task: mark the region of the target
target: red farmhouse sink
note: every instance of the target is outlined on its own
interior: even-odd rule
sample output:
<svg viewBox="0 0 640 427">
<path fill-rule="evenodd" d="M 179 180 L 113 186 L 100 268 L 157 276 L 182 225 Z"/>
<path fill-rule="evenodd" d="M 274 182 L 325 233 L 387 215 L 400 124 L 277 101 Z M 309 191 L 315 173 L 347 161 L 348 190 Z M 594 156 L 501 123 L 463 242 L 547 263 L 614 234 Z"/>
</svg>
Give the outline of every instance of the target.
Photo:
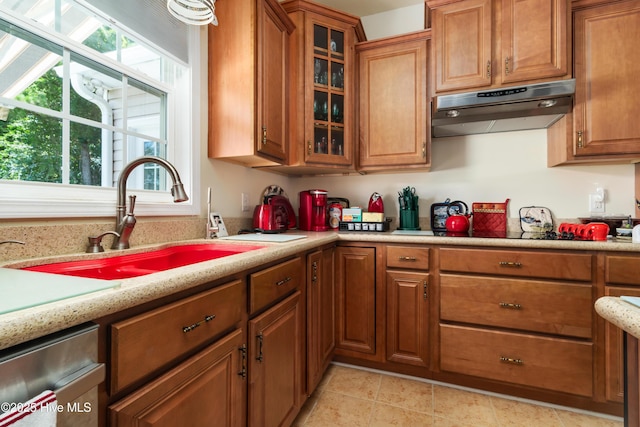
<svg viewBox="0 0 640 427">
<path fill-rule="evenodd" d="M 53 263 L 21 268 L 26 270 L 98 279 L 113 280 L 131 278 L 167 270 L 196 263 L 220 258 L 261 248 L 264 246 L 224 244 L 190 244 L 186 245 L 174 246 L 142 253 L 121 255 L 106 258 Z"/>
</svg>

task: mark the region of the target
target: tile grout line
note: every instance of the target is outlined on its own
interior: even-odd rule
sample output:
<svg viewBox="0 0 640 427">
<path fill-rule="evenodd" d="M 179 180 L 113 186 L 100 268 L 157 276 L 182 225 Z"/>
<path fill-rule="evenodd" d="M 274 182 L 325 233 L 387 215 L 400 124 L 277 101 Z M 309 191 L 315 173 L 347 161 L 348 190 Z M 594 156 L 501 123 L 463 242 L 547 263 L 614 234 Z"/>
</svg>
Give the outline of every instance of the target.
<svg viewBox="0 0 640 427">
<path fill-rule="evenodd" d="M 378 375 L 378 383 L 376 392 L 374 397 L 372 401 L 371 412 L 370 410 L 369 418 L 367 423 L 367 427 L 371 425 L 378 401 L 378 397 L 379 397 L 382 380 L 382 375 L 380 372 Z"/>
</svg>

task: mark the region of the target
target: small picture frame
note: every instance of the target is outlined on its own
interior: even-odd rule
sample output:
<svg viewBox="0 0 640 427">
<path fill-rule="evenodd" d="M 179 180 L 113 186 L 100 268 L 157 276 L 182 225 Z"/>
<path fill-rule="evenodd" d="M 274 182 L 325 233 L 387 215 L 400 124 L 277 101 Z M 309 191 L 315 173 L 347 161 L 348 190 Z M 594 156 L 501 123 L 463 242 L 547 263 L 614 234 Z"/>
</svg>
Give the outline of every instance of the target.
<svg viewBox="0 0 640 427">
<path fill-rule="evenodd" d="M 435 203 L 431 205 L 431 227 L 432 231 L 446 231 L 446 221 L 449 215 L 448 210 L 450 206 L 448 203 Z"/>
<path fill-rule="evenodd" d="M 431 205 L 431 227 L 432 231 L 437 232 L 442 231 L 446 231 L 446 221 L 449 216 L 453 214 L 461 214 L 461 207 L 454 202 L 445 201 L 444 203 L 435 203 Z"/>
</svg>

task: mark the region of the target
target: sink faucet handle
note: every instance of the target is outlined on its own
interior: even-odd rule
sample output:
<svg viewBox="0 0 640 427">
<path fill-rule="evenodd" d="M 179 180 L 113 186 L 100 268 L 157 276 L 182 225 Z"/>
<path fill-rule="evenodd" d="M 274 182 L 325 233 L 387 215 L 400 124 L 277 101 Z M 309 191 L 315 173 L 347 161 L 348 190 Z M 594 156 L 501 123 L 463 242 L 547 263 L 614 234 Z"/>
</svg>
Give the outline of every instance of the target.
<svg viewBox="0 0 640 427">
<path fill-rule="evenodd" d="M 128 215 L 133 215 L 134 209 L 135 207 L 136 195 L 130 195 L 129 198 L 129 208 Z"/>
<path fill-rule="evenodd" d="M 89 237 L 88 239 L 89 243 L 86 252 L 89 253 L 95 253 L 104 252 L 104 248 L 101 245 L 101 241 L 103 237 L 110 234 L 120 238 L 120 234 L 114 231 L 108 231 L 96 237 Z"/>
</svg>

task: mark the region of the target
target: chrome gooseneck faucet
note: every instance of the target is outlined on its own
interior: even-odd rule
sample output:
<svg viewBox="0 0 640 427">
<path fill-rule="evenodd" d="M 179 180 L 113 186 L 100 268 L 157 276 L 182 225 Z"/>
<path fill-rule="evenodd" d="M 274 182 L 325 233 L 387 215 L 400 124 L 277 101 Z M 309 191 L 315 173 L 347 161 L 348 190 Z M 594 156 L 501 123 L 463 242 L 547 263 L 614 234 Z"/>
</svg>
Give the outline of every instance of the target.
<svg viewBox="0 0 640 427">
<path fill-rule="evenodd" d="M 171 191 L 175 203 L 180 202 L 187 201 L 188 197 L 185 191 L 179 175 L 175 167 L 167 161 L 161 158 L 153 156 L 145 156 L 133 160 L 123 168 L 118 179 L 117 190 L 116 225 L 116 232 L 120 235 L 114 239 L 112 249 L 126 249 L 130 247 L 129 242 L 129 238 L 136 222 L 133 212 L 135 203 L 135 196 L 130 196 L 130 203 L 129 212 L 126 212 L 126 184 L 128 177 L 134 168 L 142 164 L 147 163 L 155 163 L 165 168 L 171 177 L 173 184 Z"/>
</svg>

